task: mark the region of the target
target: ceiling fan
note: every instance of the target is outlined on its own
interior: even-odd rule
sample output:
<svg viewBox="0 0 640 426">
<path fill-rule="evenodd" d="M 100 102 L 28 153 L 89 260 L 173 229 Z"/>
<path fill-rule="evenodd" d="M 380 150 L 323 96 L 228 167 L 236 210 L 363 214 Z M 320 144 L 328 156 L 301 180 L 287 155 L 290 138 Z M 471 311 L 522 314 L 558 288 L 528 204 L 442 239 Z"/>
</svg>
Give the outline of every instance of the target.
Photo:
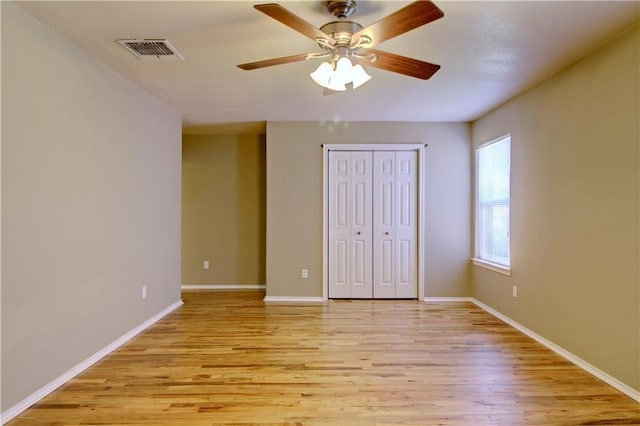
<svg viewBox="0 0 640 426">
<path fill-rule="evenodd" d="M 314 40 L 320 48 L 320 52 L 293 55 L 237 65 L 242 70 L 251 70 L 312 59 L 329 58 L 328 62 L 324 62 L 310 75 L 316 82 L 330 91 L 344 91 L 348 87 L 355 88 L 367 81 L 370 77 L 359 63 L 361 61 L 369 66 L 425 80 L 429 78 L 440 69 L 438 65 L 372 48 L 383 42 L 443 17 L 444 13 L 431 1 L 416 1 L 366 27 L 347 19 L 356 11 L 356 1 L 350 0 L 344 1 L 324 1 L 327 10 L 338 19 L 317 28 L 277 3 L 254 5 L 254 8 L 298 32 Z"/>
</svg>

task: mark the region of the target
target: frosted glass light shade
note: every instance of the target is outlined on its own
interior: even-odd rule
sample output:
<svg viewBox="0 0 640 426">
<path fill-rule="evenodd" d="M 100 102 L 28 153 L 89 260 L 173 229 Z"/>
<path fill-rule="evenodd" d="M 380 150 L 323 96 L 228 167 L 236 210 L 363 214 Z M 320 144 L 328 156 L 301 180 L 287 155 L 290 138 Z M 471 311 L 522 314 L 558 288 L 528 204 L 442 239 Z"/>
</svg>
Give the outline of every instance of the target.
<svg viewBox="0 0 640 426">
<path fill-rule="evenodd" d="M 344 84 L 350 83 L 353 79 L 352 75 L 353 71 L 353 66 L 350 60 L 346 57 L 341 57 L 337 62 L 335 71 L 334 78 L 338 78 Z"/>
<path fill-rule="evenodd" d="M 323 62 L 314 72 L 310 74 L 311 78 L 318 84 L 324 87 L 329 87 L 329 82 L 333 73 L 333 68 L 331 64 L 327 62 Z"/>
<path fill-rule="evenodd" d="M 334 91 L 346 91 L 346 87 L 344 82 L 338 77 L 336 72 L 333 72 L 331 77 L 327 86 L 324 86 L 327 88 Z"/>
<path fill-rule="evenodd" d="M 352 72 L 352 80 L 354 89 L 362 85 L 371 79 L 371 76 L 367 74 L 363 67 L 359 63 L 353 67 Z"/>
</svg>

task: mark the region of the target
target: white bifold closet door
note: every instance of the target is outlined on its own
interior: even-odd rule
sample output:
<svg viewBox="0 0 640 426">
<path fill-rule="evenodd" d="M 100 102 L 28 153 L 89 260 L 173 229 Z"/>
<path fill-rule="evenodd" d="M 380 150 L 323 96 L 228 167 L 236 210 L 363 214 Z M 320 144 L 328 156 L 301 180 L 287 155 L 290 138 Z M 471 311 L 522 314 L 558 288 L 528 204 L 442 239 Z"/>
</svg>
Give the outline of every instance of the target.
<svg viewBox="0 0 640 426">
<path fill-rule="evenodd" d="M 417 298 L 417 151 L 375 151 L 373 157 L 373 271 L 373 290 L 374 298 Z"/>
<path fill-rule="evenodd" d="M 329 298 L 373 298 L 372 285 L 372 254 L 373 250 L 372 235 L 373 231 L 372 220 L 372 152 L 353 152 L 331 151 L 329 157 Z"/>
<path fill-rule="evenodd" d="M 328 281 L 330 298 L 417 298 L 417 151 L 330 151 L 329 156 L 329 202 Z"/>
</svg>

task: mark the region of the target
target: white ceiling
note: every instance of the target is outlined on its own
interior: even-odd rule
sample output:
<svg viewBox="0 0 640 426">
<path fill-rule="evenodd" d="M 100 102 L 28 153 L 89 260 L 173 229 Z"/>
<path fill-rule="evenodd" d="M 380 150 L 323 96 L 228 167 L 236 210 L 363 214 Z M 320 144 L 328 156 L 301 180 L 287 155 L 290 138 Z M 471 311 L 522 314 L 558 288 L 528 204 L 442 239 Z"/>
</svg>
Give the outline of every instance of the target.
<svg viewBox="0 0 640 426">
<path fill-rule="evenodd" d="M 19 2 L 19 6 L 100 61 L 181 114 L 185 127 L 260 121 L 471 121 L 589 53 L 640 20 L 640 1 L 475 1 L 471 2 L 436 0 L 436 4 L 445 12 L 444 18 L 385 42 L 376 48 L 442 65 L 441 69 L 429 80 L 425 81 L 369 67 L 373 80 L 355 90 L 326 97 L 308 75 L 320 62 L 308 61 L 249 71 L 238 70 L 237 64 L 320 50 L 313 41 L 253 9 L 252 5 L 268 1 L 104 1 L 69 1 Z M 140 61 L 114 41 L 121 38 L 166 38 L 184 57 L 186 61 Z M 359 1 L 357 11 L 350 19 L 366 26 L 409 3 L 405 1 Z M 317 27 L 333 19 L 318 1 L 281 1 L 282 5 Z"/>
</svg>

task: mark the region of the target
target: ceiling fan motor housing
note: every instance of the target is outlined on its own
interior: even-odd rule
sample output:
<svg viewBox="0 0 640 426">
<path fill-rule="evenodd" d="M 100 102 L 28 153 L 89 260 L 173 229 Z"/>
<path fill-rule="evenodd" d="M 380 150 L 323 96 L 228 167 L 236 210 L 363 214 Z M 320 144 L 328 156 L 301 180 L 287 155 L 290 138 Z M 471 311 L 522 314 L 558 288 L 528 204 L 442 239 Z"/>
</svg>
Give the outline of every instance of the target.
<svg viewBox="0 0 640 426">
<path fill-rule="evenodd" d="M 325 4 L 328 11 L 335 16 L 340 19 L 346 19 L 355 12 L 356 8 L 356 0 L 347 0 L 345 1 L 326 1 Z"/>
<path fill-rule="evenodd" d="M 352 35 L 364 28 L 358 23 L 350 21 L 334 21 L 321 26 L 319 30 L 331 37 L 336 41 L 336 46 L 350 46 Z"/>
</svg>

